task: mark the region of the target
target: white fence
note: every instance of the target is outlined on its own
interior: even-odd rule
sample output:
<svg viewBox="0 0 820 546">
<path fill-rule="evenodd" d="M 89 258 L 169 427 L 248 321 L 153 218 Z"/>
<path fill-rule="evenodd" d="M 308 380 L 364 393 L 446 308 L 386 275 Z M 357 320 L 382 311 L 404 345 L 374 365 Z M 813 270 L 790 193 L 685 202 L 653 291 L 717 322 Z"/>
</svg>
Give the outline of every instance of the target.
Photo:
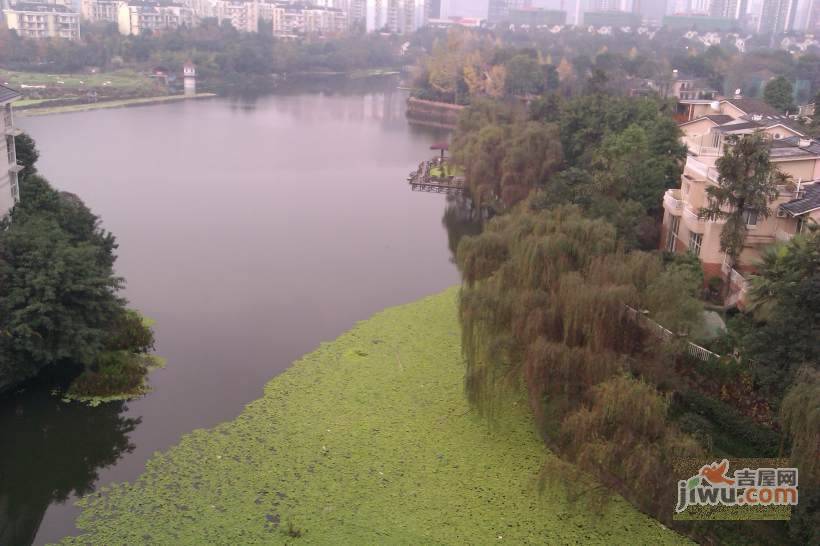
<svg viewBox="0 0 820 546">
<path fill-rule="evenodd" d="M 645 326 L 659 337 L 665 340 L 670 341 L 679 337 L 671 331 L 655 321 L 645 316 L 639 311 L 627 305 L 626 306 L 629 315 Z M 687 354 L 702 361 L 707 361 L 720 358 L 720 355 L 713 352 L 692 342 L 686 342 Z"/>
</svg>

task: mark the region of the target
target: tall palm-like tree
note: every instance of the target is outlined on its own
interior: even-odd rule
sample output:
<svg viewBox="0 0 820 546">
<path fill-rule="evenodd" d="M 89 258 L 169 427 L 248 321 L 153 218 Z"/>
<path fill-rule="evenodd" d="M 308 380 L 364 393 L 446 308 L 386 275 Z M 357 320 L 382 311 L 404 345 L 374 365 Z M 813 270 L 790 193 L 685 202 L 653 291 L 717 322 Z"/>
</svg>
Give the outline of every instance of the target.
<svg viewBox="0 0 820 546">
<path fill-rule="evenodd" d="M 732 135 L 728 137 L 723 154 L 716 162 L 718 173 L 717 185 L 711 185 L 706 188 L 709 204 L 698 212 L 700 216 L 712 220 L 721 219 L 725 221 L 720 237 L 720 249 L 727 254 L 730 267 L 734 267 L 737 263 L 744 246 L 748 232 L 749 218 L 766 219 L 772 214 L 769 206 L 776 198 L 778 194 L 777 185 L 785 183 L 789 177 L 782 173 L 770 162 L 768 141 L 761 133 L 747 135 Z"/>
</svg>

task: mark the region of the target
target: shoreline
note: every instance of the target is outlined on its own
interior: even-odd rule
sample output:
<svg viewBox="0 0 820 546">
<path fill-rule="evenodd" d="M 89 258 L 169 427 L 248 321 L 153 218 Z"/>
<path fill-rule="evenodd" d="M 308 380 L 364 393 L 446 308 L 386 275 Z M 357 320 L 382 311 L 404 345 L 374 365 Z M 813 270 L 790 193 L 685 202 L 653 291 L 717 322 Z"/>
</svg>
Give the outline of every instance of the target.
<svg viewBox="0 0 820 546">
<path fill-rule="evenodd" d="M 24 117 L 41 116 L 117 108 L 168 103 L 217 97 L 218 95 L 214 93 L 199 93 L 193 96 L 179 95 L 172 95 L 103 101 L 92 103 L 75 104 L 52 107 L 34 107 L 18 110 L 15 116 Z"/>
<path fill-rule="evenodd" d="M 331 342 L 324 343 L 266 384 L 263 397 L 251 403 L 235 420 L 184 435 L 177 445 L 152 457 L 137 482 L 106 486 L 80 501 L 79 536 L 63 538 L 63 544 L 194 543 L 287 543 L 297 536 L 309 543 L 377 544 L 470 543 L 623 543 L 681 544 L 690 542 L 613 494 L 601 514 L 569 500 L 564 488 L 550 482 L 541 494 L 538 485 L 545 462 L 556 460 L 536 434 L 525 403 L 511 403 L 502 410 L 494 427 L 473 411 L 464 397 L 457 286 L 444 292 L 377 313 Z"/>
<path fill-rule="evenodd" d="M 457 127 L 459 116 L 466 107 L 463 105 L 459 105 L 415 98 L 411 96 L 407 100 L 407 107 L 406 116 L 409 122 L 413 124 L 421 125 L 453 130 Z"/>
</svg>

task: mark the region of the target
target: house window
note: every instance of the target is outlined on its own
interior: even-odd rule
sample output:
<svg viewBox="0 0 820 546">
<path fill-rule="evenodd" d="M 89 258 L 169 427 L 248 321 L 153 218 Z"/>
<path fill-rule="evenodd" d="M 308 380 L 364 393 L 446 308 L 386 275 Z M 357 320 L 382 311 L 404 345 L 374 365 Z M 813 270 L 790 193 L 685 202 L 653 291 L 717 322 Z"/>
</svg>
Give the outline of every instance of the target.
<svg viewBox="0 0 820 546">
<path fill-rule="evenodd" d="M 744 221 L 747 226 L 756 226 L 758 219 L 758 210 L 746 209 L 743 214 Z"/>
<path fill-rule="evenodd" d="M 671 221 L 667 240 L 666 249 L 667 252 L 674 252 L 676 244 L 677 237 L 680 221 L 680 216 L 670 216 Z"/>
<path fill-rule="evenodd" d="M 701 248 L 702 240 L 702 234 L 695 233 L 691 232 L 689 239 L 689 251 L 693 253 L 695 256 L 699 256 Z"/>
</svg>

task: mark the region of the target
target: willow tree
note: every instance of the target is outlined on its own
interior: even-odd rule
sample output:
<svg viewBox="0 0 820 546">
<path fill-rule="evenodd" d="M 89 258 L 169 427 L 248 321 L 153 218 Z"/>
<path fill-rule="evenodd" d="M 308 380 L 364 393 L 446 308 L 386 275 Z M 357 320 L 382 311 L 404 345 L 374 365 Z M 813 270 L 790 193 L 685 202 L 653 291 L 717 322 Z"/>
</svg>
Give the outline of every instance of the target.
<svg viewBox="0 0 820 546">
<path fill-rule="evenodd" d="M 769 148 L 764 136 L 759 133 L 748 135 L 730 135 L 724 147 L 724 153 L 716 162 L 718 173 L 717 185 L 710 185 L 706 188 L 709 204 L 699 210 L 700 216 L 713 220 L 726 220 L 720 235 L 720 248 L 728 256 L 731 268 L 738 262 L 744 246 L 748 232 L 747 222 L 752 218 L 764 219 L 769 217 L 771 213 L 769 206 L 776 198 L 778 194 L 777 184 L 785 182 L 786 178 L 770 161 Z"/>
<path fill-rule="evenodd" d="M 800 470 L 800 502 L 793 512 L 789 527 L 790 532 L 795 544 L 817 544 L 820 539 L 820 460 L 818 454 L 820 450 L 820 371 L 816 361 L 811 365 L 807 365 L 799 370 L 793 385 L 784 398 L 780 411 L 780 419 L 783 430 L 791 445 L 790 453 L 791 463 Z"/>
<path fill-rule="evenodd" d="M 532 189 L 543 186 L 549 178 L 563 166 L 563 152 L 557 125 L 525 120 L 525 110 L 518 105 L 501 104 L 487 101 L 477 101 L 475 105 L 461 115 L 453 142 L 453 157 L 455 162 L 464 166 L 465 176 L 470 188 L 471 196 L 478 205 L 491 205 L 499 209 L 510 207 L 527 197 Z"/>
<path fill-rule="evenodd" d="M 676 491 L 670 462 L 673 456 L 700 454 L 697 444 L 668 421 L 666 396 L 656 388 L 656 373 L 666 355 L 658 340 L 641 327 L 630 308 L 645 309 L 654 315 L 671 306 L 691 315 L 677 318 L 681 324 L 697 322 L 699 309 L 686 282 L 671 282 L 658 256 L 641 252 L 624 253 L 613 226 L 602 220 L 584 218 L 577 207 L 563 207 L 535 212 L 526 207 L 492 220 L 480 236 L 464 238 L 458 248 L 458 261 L 465 281 L 460 301 L 463 349 L 467 366 L 465 388 L 470 402 L 483 414 L 492 418 L 500 406 L 522 397 L 527 400 L 543 438 L 554 449 L 651 512 L 662 515 L 656 491 Z"/>
</svg>

